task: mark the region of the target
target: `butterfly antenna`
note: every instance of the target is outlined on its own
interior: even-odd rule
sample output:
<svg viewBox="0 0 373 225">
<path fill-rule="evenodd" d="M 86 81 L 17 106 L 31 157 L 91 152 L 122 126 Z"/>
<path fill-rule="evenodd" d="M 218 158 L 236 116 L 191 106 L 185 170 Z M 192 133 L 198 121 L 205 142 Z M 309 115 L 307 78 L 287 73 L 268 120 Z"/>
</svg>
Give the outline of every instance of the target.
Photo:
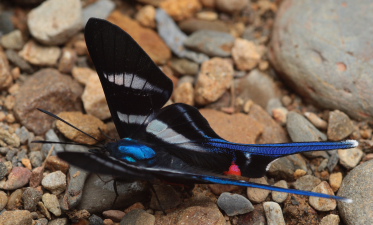
<svg viewBox="0 0 373 225">
<path fill-rule="evenodd" d="M 56 119 L 57 119 L 66 124 L 77 130 L 91 138 L 97 141 L 98 142 L 100 141 L 91 135 L 83 131 L 70 123 L 54 114 L 48 111 L 38 108 L 36 108 L 40 111 Z"/>
<path fill-rule="evenodd" d="M 77 145 L 89 147 L 93 147 L 102 148 L 102 146 L 96 145 L 92 145 L 80 143 L 68 142 L 63 142 L 51 141 L 39 140 L 35 140 L 30 143 L 33 143 L 50 144 L 62 144 L 73 145 Z"/>
</svg>

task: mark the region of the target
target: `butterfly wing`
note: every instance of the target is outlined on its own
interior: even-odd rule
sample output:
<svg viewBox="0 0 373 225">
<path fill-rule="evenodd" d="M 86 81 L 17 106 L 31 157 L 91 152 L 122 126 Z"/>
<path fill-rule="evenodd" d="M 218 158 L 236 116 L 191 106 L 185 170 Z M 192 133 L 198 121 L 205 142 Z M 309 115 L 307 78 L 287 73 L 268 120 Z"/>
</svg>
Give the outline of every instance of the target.
<svg viewBox="0 0 373 225">
<path fill-rule="evenodd" d="M 130 35 L 117 26 L 107 21 L 95 18 L 91 18 L 87 23 L 85 30 L 85 36 L 87 47 L 100 79 L 114 123 L 121 138 L 130 137 L 136 137 L 137 134 L 141 133 L 141 129 L 152 116 L 154 112 L 160 109 L 168 100 L 172 94 L 173 86 L 172 82 L 157 66 L 139 45 L 133 39 Z"/>
</svg>

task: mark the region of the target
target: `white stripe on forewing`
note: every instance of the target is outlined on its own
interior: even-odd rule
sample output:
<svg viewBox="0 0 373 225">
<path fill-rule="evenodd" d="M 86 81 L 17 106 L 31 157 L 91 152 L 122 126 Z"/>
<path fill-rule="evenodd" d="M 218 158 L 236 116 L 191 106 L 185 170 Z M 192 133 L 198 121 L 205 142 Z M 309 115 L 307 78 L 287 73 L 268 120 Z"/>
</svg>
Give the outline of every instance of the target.
<svg viewBox="0 0 373 225">
<path fill-rule="evenodd" d="M 152 84 L 147 80 L 135 74 L 130 73 L 110 74 L 108 74 L 104 73 L 104 76 L 109 82 L 114 83 L 117 85 L 122 86 L 124 85 L 125 87 L 132 88 L 138 90 L 144 90 L 151 91 L 162 92 L 163 90 Z"/>
</svg>

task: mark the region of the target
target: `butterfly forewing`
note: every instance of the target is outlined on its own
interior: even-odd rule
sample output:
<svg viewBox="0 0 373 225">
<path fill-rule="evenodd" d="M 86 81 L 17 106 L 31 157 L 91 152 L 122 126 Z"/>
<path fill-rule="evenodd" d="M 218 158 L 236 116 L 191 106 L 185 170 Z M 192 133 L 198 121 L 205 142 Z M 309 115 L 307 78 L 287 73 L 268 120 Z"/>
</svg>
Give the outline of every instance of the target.
<svg viewBox="0 0 373 225">
<path fill-rule="evenodd" d="M 172 81 L 165 75 L 135 41 L 124 31 L 120 28 L 106 21 L 98 19 L 90 19 L 87 24 L 85 30 L 85 36 L 87 47 L 100 79 L 108 104 L 113 119 L 120 137 L 122 138 L 129 137 L 135 138 L 155 111 L 159 110 L 167 101 L 171 95 L 173 87 Z"/>
</svg>

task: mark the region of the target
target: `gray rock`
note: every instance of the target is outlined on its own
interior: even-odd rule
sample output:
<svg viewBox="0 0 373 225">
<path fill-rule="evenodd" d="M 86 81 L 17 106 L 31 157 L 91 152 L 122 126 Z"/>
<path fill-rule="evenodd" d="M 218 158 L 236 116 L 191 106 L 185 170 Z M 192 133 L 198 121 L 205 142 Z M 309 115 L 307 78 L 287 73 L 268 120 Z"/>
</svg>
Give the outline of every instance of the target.
<svg viewBox="0 0 373 225">
<path fill-rule="evenodd" d="M 55 171 L 57 172 L 53 172 L 45 176 L 42 181 L 42 186 L 50 191 L 54 194 L 57 195 L 65 191 L 67 185 L 66 184 L 66 175 L 64 174 L 60 171 Z"/>
<path fill-rule="evenodd" d="M 254 209 L 253 205 L 252 204 L 248 199 L 241 195 L 237 194 L 232 194 L 227 192 L 223 192 L 219 197 L 217 203 L 219 208 L 223 210 L 228 216 L 234 216 L 247 213 L 253 211 Z"/>
<path fill-rule="evenodd" d="M 120 223 L 120 225 L 125 225 L 140 224 L 144 224 L 153 225 L 155 222 L 155 217 L 141 209 L 135 209 L 126 214 L 123 218 Z"/>
<path fill-rule="evenodd" d="M 6 11 L 2 9 L 1 13 L 0 14 L 0 36 L 3 35 L 7 34 L 13 31 L 15 28 L 13 24 L 13 19 L 14 13 L 11 11 Z"/>
<path fill-rule="evenodd" d="M 83 28 L 82 14 L 81 10 L 81 2 L 78 0 L 50 0 L 46 1 L 39 6 L 30 11 L 28 15 L 28 20 L 27 20 L 29 29 L 32 36 L 40 42 L 47 45 L 57 45 L 65 43 L 70 38 L 80 30 Z"/>
<path fill-rule="evenodd" d="M 240 79 L 235 79 L 235 88 L 237 95 L 245 101 L 251 99 L 256 103 L 260 105 L 262 108 L 267 109 L 268 102 L 272 99 L 276 99 L 280 97 L 280 90 L 272 78 L 268 75 L 255 69 L 256 70 L 251 71 L 248 75 Z"/>
<path fill-rule="evenodd" d="M 4 162 L 0 162 L 0 180 L 2 180 L 9 172 L 7 167 L 5 163 Z"/>
<path fill-rule="evenodd" d="M 353 149 L 338 150 L 338 154 L 341 165 L 348 169 L 351 169 L 358 165 L 364 154 L 363 151 L 358 148 L 351 148 Z"/>
<path fill-rule="evenodd" d="M 332 140 L 333 141 L 338 141 L 344 139 L 354 131 L 353 123 L 352 122 L 346 114 L 338 110 L 337 110 L 330 112 L 329 117 L 327 133 L 328 139 Z"/>
<path fill-rule="evenodd" d="M 22 72 L 30 73 L 30 74 L 34 72 L 34 71 L 33 67 L 16 52 L 13 50 L 9 50 L 9 48 L 6 52 L 6 54 L 10 62 L 12 62 L 12 63 L 20 68 Z"/>
<path fill-rule="evenodd" d="M 270 225 L 285 225 L 285 221 L 282 212 L 282 210 L 279 204 L 275 202 L 265 202 L 264 201 L 263 206 L 267 220 L 267 224 Z"/>
<path fill-rule="evenodd" d="M 365 28 L 370 27 L 370 23 L 373 19 L 373 14 L 363 13 L 373 10 L 373 6 L 370 0 L 357 1 L 347 0 L 343 4 L 339 1 L 308 0 L 304 1 L 288 0 L 283 2 L 278 10 L 271 41 L 270 59 L 283 78 L 299 93 L 305 97 L 311 99 L 326 108 L 338 109 L 345 112 L 355 118 L 373 120 L 373 88 L 373 74 L 370 59 L 366 59 L 366 55 L 373 51 L 373 47 L 371 43 L 372 31 Z"/>
<path fill-rule="evenodd" d="M 100 0 L 96 2 L 93 2 L 95 3 L 89 5 L 83 9 L 83 24 L 86 24 L 89 19 L 89 18 L 93 17 L 98 18 L 105 19 L 108 17 L 115 7 L 115 3 L 113 1 L 107 0 Z"/>
<path fill-rule="evenodd" d="M 41 191 L 36 189 L 36 188 L 29 187 L 23 192 L 22 197 L 23 202 L 24 206 L 24 210 L 25 209 L 32 212 L 36 211 L 38 202 L 40 201 L 42 196 L 42 192 Z"/>
<path fill-rule="evenodd" d="M 208 60 L 210 58 L 204 54 L 194 52 L 189 50 L 184 47 L 184 42 L 188 37 L 181 31 L 173 20 L 163 9 L 159 8 L 156 14 L 157 28 L 159 34 L 166 43 L 171 49 L 174 54 L 181 58 L 186 58 L 198 63 L 201 63 Z"/>
<path fill-rule="evenodd" d="M 20 140 L 20 143 L 23 144 L 24 144 L 29 140 L 30 134 L 26 127 L 22 126 L 22 127 L 17 129 L 16 132 L 16 133 L 18 136 Z"/>
<path fill-rule="evenodd" d="M 272 194 L 272 198 L 275 202 L 280 203 L 284 202 L 287 198 L 289 194 L 284 192 L 280 192 L 272 191 L 271 196 Z M 285 180 L 281 180 L 277 182 L 274 185 L 274 186 L 284 188 L 288 188 L 287 182 Z"/>
<path fill-rule="evenodd" d="M 318 178 L 314 176 L 310 175 L 306 175 L 301 177 L 294 182 L 294 187 L 299 190 L 311 191 L 312 189 L 321 183 L 321 180 Z"/>
<path fill-rule="evenodd" d="M 170 62 L 170 65 L 173 70 L 176 71 L 177 74 L 182 75 L 189 75 L 193 76 L 197 75 L 199 69 L 199 65 L 197 63 L 190 61 L 186 59 L 177 59 L 173 58 Z"/>
<path fill-rule="evenodd" d="M 64 151 L 64 146 L 61 144 L 52 144 L 46 143 L 48 144 L 43 144 L 41 151 L 44 157 L 46 157 L 48 154 L 53 145 L 54 145 L 54 150 L 52 153 L 52 155 L 56 155 L 57 152 Z M 45 140 L 48 141 L 55 142 L 59 142 L 61 141 L 58 137 L 54 130 L 52 129 L 50 129 L 45 135 Z"/>
<path fill-rule="evenodd" d="M 89 224 L 94 225 L 104 225 L 104 223 L 103 219 L 98 216 L 94 214 L 90 216 L 88 220 L 89 220 Z"/>
<path fill-rule="evenodd" d="M 1 44 L 4 48 L 8 49 L 21 50 L 25 43 L 23 39 L 22 34 L 20 30 L 15 30 L 1 37 Z"/>
<path fill-rule="evenodd" d="M 227 33 L 223 32 L 214 31 L 208 30 L 201 30 L 194 33 L 190 36 L 184 41 L 184 45 L 189 48 L 194 50 L 205 54 L 212 57 L 227 57 L 231 55 L 231 50 L 233 46 L 235 38 L 231 35 Z"/>
<path fill-rule="evenodd" d="M 342 219 L 347 225 L 358 224 L 370 224 L 373 220 L 373 183 L 373 179 L 371 171 L 373 171 L 373 159 L 358 166 L 351 170 L 343 180 L 342 185 L 338 192 L 338 196 L 348 197 L 353 200 L 353 203 L 339 202 L 338 207 L 340 215 Z"/>
<path fill-rule="evenodd" d="M 41 166 L 43 162 L 43 156 L 41 152 L 42 151 L 32 151 L 34 152 L 30 152 L 29 157 L 29 158 L 31 162 L 32 167 L 35 168 Z"/>
</svg>

